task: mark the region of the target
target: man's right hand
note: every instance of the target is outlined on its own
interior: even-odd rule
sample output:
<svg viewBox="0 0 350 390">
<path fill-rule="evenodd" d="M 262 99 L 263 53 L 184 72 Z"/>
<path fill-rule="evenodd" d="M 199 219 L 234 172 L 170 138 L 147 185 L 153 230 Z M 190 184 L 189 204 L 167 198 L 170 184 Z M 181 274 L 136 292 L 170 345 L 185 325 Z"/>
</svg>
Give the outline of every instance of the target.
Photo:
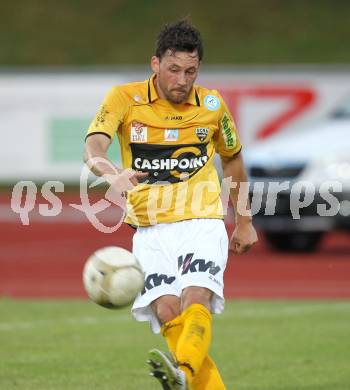
<svg viewBox="0 0 350 390">
<path fill-rule="evenodd" d="M 107 157 L 107 151 L 111 143 L 111 140 L 108 135 L 95 133 L 97 134 L 91 134 L 86 140 L 84 152 L 84 160 L 90 169 L 95 175 L 103 177 L 110 186 L 105 195 L 105 198 L 111 202 L 125 209 L 126 205 L 126 192 L 138 185 L 141 180 L 148 176 L 148 173 L 137 171 L 130 169 L 121 169 L 115 166 Z"/>
<path fill-rule="evenodd" d="M 126 192 L 132 189 L 139 184 L 140 181 L 148 176 L 148 173 L 144 172 L 137 171 L 130 169 L 125 169 L 113 174 L 107 174 L 103 175 L 104 178 L 110 186 L 105 195 L 105 198 L 111 202 L 123 208 L 127 207 L 126 206 Z"/>
</svg>

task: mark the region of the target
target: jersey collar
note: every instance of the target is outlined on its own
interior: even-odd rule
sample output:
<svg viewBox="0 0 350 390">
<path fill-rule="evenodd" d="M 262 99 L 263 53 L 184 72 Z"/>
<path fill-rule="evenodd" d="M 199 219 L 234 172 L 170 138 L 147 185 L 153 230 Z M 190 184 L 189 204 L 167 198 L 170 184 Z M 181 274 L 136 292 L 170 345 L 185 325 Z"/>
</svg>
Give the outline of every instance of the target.
<svg viewBox="0 0 350 390">
<path fill-rule="evenodd" d="M 154 85 L 154 80 L 156 76 L 157 75 L 153 74 L 148 81 L 148 103 L 152 103 L 159 98 L 158 94 Z M 200 100 L 197 91 L 195 87 L 193 87 L 188 98 L 186 103 L 188 103 L 195 106 L 200 106 Z"/>
</svg>

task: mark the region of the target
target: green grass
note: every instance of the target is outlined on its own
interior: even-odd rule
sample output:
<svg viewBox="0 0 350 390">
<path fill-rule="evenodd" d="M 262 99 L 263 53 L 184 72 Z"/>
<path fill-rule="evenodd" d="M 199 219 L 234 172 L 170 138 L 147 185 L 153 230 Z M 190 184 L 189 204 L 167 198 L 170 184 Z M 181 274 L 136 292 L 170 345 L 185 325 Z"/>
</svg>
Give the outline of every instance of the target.
<svg viewBox="0 0 350 390">
<path fill-rule="evenodd" d="M 20 301 L 1 299 L 0 304 L 0 389 L 42 390 L 81 389 L 149 390 L 159 388 L 148 375 L 145 362 L 147 350 L 153 347 L 164 347 L 163 340 L 150 332 L 148 324 L 136 323 L 131 317 L 128 310 L 109 311 L 86 301 Z M 350 302 L 343 301 L 333 302 L 255 302 L 228 302 L 225 313 L 214 320 L 214 337 L 211 353 L 220 367 L 228 390 L 349 390 L 350 376 L 349 364 L 350 358 L 350 339 L 349 334 L 350 312 Z"/>
<path fill-rule="evenodd" d="M 154 49 L 154 42 L 161 25 L 167 22 L 189 15 L 202 33 L 205 45 L 205 64 L 248 64 L 323 63 L 327 64 L 350 63 L 350 51 L 348 47 L 348 38 L 350 34 L 350 2 L 345 0 L 290 0 L 286 1 L 270 0 L 222 0 L 214 2 L 210 0 L 181 0 L 170 2 L 159 0 L 146 1 L 142 0 L 126 1 L 106 0 L 99 2 L 92 0 L 64 0 L 58 1 L 19 0 L 2 2 L 0 16 L 0 64 L 5 66 L 18 65 L 102 65 L 148 64 Z"/>
</svg>

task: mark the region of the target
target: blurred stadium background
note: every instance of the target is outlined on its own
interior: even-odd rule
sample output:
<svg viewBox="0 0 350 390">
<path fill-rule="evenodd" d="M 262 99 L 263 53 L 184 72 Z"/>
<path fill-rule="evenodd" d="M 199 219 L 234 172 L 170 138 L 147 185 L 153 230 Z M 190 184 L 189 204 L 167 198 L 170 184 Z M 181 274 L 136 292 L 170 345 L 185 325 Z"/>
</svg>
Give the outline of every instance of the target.
<svg viewBox="0 0 350 390">
<path fill-rule="evenodd" d="M 52 355 L 43 373 L 37 369 L 45 358 L 46 346 L 53 347 L 48 340 L 25 332 L 34 329 L 47 334 L 49 338 L 60 335 L 79 345 L 79 340 L 69 339 L 71 332 L 83 330 L 83 343 L 90 339 L 88 326 L 96 325 L 95 337 L 101 337 L 100 331 L 114 332 L 114 318 L 87 307 L 85 302 L 70 301 L 73 306 L 64 306 L 62 299 L 84 299 L 81 277 L 83 263 L 90 253 L 101 246 L 118 245 L 131 249 L 132 230 L 125 226 L 111 235 L 96 230 L 82 213 L 72 208 L 69 203 L 79 203 L 79 181 L 85 132 L 107 90 L 113 85 L 149 77 L 149 58 L 153 53 L 155 37 L 162 24 L 189 15 L 204 37 L 205 55 L 199 83 L 220 89 L 237 121 L 251 175 L 256 164 L 248 154 L 263 150 L 275 136 L 281 142 L 292 142 L 294 134 L 305 135 L 306 150 L 314 145 L 309 143 L 308 131 L 322 125 L 322 137 L 334 143 L 332 125 L 324 134 L 323 123 L 350 99 L 350 52 L 347 45 L 350 32 L 350 3 L 344 0 L 278 1 L 179 1 L 166 4 L 160 1 L 59 1 L 20 0 L 14 3 L 5 0 L 0 7 L 0 132 L 1 136 L 0 173 L 0 327 L 3 371 L 0 375 L 0 389 L 24 388 L 29 389 L 92 388 L 103 379 L 107 390 L 110 365 L 84 358 L 85 365 L 98 368 L 95 378 L 82 379 L 72 370 L 63 382 L 64 368 L 53 373 L 57 355 Z M 310 357 L 302 348 L 309 339 L 298 339 L 302 349 L 293 352 L 296 360 L 286 361 L 280 376 L 264 375 L 264 370 L 276 370 L 277 360 L 265 367 L 251 361 L 253 355 L 266 358 L 254 343 L 239 346 L 248 354 L 233 355 L 237 370 L 229 364 L 230 350 L 219 356 L 227 382 L 238 389 L 261 390 L 332 389 L 347 390 L 350 376 L 346 363 L 350 358 L 345 338 L 350 310 L 350 278 L 349 203 L 345 203 L 336 217 L 341 219 L 341 224 L 327 223 L 327 228 L 321 228 L 321 221 L 314 219 L 308 232 L 328 232 L 315 246 L 296 245 L 279 251 L 264 238 L 264 219 L 259 222 L 260 242 L 251 252 L 239 258 L 231 257 L 226 276 L 226 295 L 237 302 L 229 305 L 229 312 L 241 333 L 230 333 L 231 321 L 225 316 L 220 329 L 231 338 L 243 335 L 250 317 L 259 325 L 250 333 L 252 338 L 271 325 L 271 332 L 279 332 L 282 321 L 287 334 L 288 313 L 305 313 L 299 322 L 304 327 L 289 338 L 323 324 L 318 336 L 327 342 Z M 33 181 L 31 196 L 37 191 L 36 200 L 29 215 L 29 225 L 23 225 L 19 215 L 11 207 L 12 190 L 18 181 Z M 348 152 L 332 150 L 334 158 L 341 154 L 341 161 L 329 161 L 344 168 L 338 176 L 326 176 L 327 180 L 343 179 L 344 189 L 350 182 L 350 107 L 347 115 L 341 117 L 343 145 L 349 145 Z M 55 193 L 62 202 L 62 212 L 44 218 L 39 205 L 49 204 L 40 191 L 48 180 L 64 182 L 64 192 Z M 298 179 L 285 172 L 289 156 L 280 157 L 270 172 L 260 177 L 279 180 Z M 129 367 L 121 366 L 119 378 L 113 377 L 118 389 L 133 389 L 144 381 L 124 385 L 130 373 Z M 320 362 L 316 357 L 327 349 L 337 353 L 338 365 L 329 366 L 331 357 Z M 110 207 L 101 217 L 106 224 L 113 225 L 114 208 Z M 268 355 L 287 353 L 271 343 L 264 346 Z M 289 372 L 297 359 L 301 379 Z M 114 144 L 110 155 L 119 162 L 119 146 Z M 99 190 L 90 193 L 94 202 L 104 196 Z M 108 351 L 107 356 L 121 363 L 123 358 Z M 328 148 L 318 151 L 321 159 L 328 155 Z M 35 360 L 35 347 L 40 347 L 40 359 Z M 232 221 L 228 215 L 227 228 L 232 231 Z M 15 336 L 27 349 L 10 339 Z M 70 316 L 75 318 L 72 323 L 63 319 Z M 304 155 L 299 164 L 309 163 Z M 300 154 L 295 150 L 294 166 Z M 44 303 L 36 298 L 54 299 Z M 247 372 L 253 369 L 254 373 L 249 380 Z M 145 331 L 145 337 L 154 342 L 153 338 Z M 303 241 L 303 232 L 295 239 Z M 349 201 L 346 190 L 342 199 Z M 145 381 L 144 389 L 153 388 Z M 26 344 L 30 337 L 37 341 Z M 319 342 L 314 339 L 311 350 Z M 124 321 L 131 321 L 124 312 Z M 274 321 L 280 313 L 281 321 Z M 79 371 L 79 360 L 74 367 Z"/>
</svg>

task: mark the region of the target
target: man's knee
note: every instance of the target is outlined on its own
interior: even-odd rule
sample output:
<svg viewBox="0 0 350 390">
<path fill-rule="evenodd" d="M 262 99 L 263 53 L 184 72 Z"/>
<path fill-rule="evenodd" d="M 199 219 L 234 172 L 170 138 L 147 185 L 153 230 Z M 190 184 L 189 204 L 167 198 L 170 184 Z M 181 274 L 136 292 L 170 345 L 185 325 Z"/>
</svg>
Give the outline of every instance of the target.
<svg viewBox="0 0 350 390">
<path fill-rule="evenodd" d="M 180 299 L 176 296 L 171 295 L 167 295 L 160 297 L 154 301 L 153 301 L 151 305 L 152 309 L 157 317 L 159 321 L 162 325 L 172 320 L 180 315 Z"/>
<path fill-rule="evenodd" d="M 213 292 L 207 288 L 194 286 L 190 286 L 190 287 L 185 288 L 182 293 L 181 300 L 181 309 L 184 310 L 188 307 L 193 304 L 201 304 L 207 308 L 209 311 L 211 308 L 211 302 L 213 294 Z"/>
</svg>

